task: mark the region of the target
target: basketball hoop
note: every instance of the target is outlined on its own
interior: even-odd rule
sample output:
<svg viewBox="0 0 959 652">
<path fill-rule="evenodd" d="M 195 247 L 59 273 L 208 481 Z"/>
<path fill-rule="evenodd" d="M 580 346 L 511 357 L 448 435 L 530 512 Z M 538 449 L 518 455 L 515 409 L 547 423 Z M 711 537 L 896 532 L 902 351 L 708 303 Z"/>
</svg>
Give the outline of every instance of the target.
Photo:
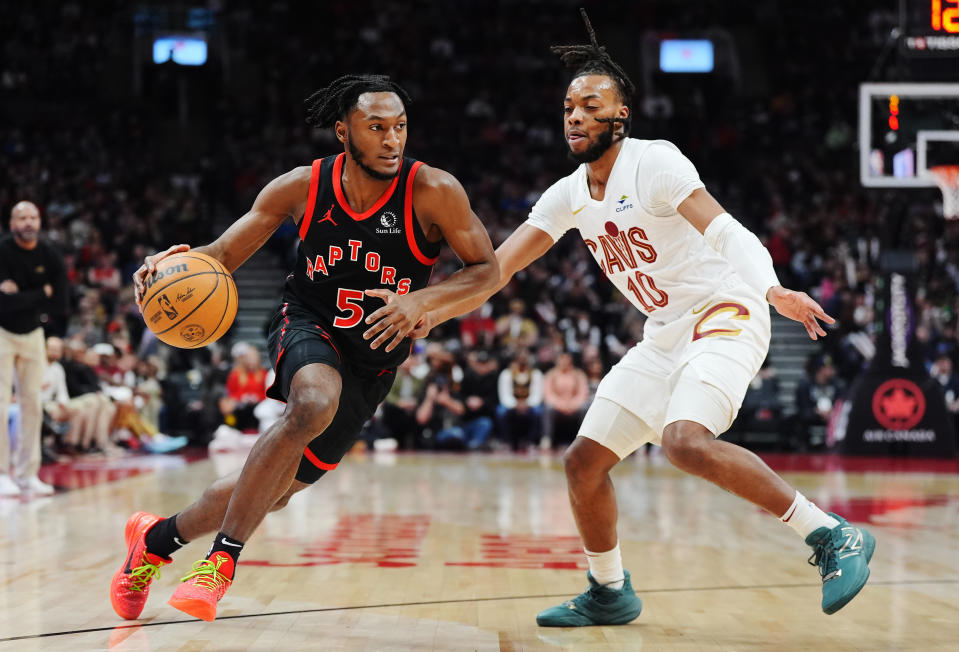
<svg viewBox="0 0 959 652">
<path fill-rule="evenodd" d="M 940 165 L 929 168 L 929 173 L 933 176 L 943 195 L 943 216 L 947 219 L 959 219 L 959 165 Z"/>
</svg>

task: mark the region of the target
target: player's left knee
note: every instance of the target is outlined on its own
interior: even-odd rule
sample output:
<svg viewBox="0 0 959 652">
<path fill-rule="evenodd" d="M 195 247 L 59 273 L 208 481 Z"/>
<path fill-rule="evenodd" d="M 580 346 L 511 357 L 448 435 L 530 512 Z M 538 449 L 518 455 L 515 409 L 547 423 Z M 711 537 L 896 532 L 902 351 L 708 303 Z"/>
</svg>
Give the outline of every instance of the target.
<svg viewBox="0 0 959 652">
<path fill-rule="evenodd" d="M 695 472 L 709 463 L 709 447 L 714 441 L 713 435 L 704 426 L 691 422 L 676 422 L 668 425 L 662 436 L 662 449 L 668 460 L 678 468 L 691 472 Z"/>
</svg>

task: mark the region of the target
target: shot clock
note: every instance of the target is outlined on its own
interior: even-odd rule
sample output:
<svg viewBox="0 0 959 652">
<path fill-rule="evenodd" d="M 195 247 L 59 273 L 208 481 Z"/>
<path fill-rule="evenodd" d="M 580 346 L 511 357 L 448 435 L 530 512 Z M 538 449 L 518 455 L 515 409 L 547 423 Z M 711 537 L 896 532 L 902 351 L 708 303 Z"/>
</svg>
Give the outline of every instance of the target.
<svg viewBox="0 0 959 652">
<path fill-rule="evenodd" d="M 903 54 L 914 56 L 940 57 L 959 56 L 959 0 L 900 0 L 900 46 Z"/>
</svg>

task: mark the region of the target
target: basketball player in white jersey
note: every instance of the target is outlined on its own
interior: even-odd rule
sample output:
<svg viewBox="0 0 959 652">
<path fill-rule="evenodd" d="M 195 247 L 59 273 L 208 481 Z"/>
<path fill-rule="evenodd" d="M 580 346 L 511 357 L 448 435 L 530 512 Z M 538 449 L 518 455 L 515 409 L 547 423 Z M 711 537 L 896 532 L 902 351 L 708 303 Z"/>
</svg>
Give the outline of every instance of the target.
<svg viewBox="0 0 959 652">
<path fill-rule="evenodd" d="M 566 231 L 576 228 L 608 279 L 647 317 L 643 341 L 633 347 L 602 381 L 575 440 L 564 455 L 571 505 L 589 563 L 588 590 L 574 599 L 541 612 L 536 619 L 542 627 L 624 624 L 638 617 L 642 606 L 622 565 L 616 530 L 617 508 L 609 470 L 646 442 L 658 443 L 673 466 L 706 479 L 778 516 L 810 545 L 823 582 L 822 609 L 830 615 L 848 603 L 865 585 L 875 541 L 870 533 L 816 507 L 749 451 L 716 438 L 732 425 L 749 384 L 767 354 L 770 335 L 769 303 L 781 314 L 804 325 L 811 339 L 826 335 L 818 321 L 834 322 L 810 296 L 781 287 L 766 248 L 706 191 L 692 163 L 670 142 L 629 139 L 631 81 L 597 43 L 587 18 L 591 45 L 552 48 L 575 72 L 564 99 L 565 133 L 571 156 L 582 165 L 546 190 L 524 223 L 497 250 L 502 289 L 513 275 L 544 254 Z M 483 294 L 427 314 L 415 333 L 422 337 L 433 325 L 479 306 L 490 296 Z M 365 333 L 375 347 L 385 340 L 376 323 Z"/>
</svg>

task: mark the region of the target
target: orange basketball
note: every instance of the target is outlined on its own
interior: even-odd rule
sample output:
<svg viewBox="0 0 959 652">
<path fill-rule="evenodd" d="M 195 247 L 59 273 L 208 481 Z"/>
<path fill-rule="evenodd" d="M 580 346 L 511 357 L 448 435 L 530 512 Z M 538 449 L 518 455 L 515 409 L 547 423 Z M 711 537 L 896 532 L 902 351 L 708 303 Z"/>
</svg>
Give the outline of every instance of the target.
<svg viewBox="0 0 959 652">
<path fill-rule="evenodd" d="M 157 262 L 155 275 L 146 277 L 144 295 L 141 302 L 142 314 L 148 328 L 162 341 L 172 346 L 189 349 L 202 347 L 215 341 L 224 335 L 233 322 L 237 311 L 238 296 L 233 277 L 219 261 L 205 254 L 189 251 L 172 255 Z"/>
</svg>

